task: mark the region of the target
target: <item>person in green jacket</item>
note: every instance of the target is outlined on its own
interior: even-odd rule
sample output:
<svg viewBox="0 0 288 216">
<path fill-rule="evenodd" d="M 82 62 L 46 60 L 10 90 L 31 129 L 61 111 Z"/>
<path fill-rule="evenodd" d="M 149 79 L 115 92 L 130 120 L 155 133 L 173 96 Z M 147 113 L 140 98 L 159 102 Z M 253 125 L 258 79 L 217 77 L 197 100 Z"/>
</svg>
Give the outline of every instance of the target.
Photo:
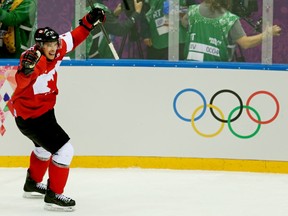
<svg viewBox="0 0 288 216">
<path fill-rule="evenodd" d="M 147 59 L 167 60 L 168 58 L 169 35 L 168 37 L 169 29 L 169 0 L 149 0 L 148 2 L 150 9 L 146 14 L 147 22 L 142 24 L 142 30 L 141 34 L 144 39 L 144 43 L 147 47 Z M 185 28 L 181 25 L 179 25 L 179 59 L 182 60 L 184 59 L 183 51 L 186 38 L 186 32 Z M 183 0 L 179 0 L 179 15 L 180 17 L 186 12 L 189 5 L 194 3 L 194 1 Z"/>
<path fill-rule="evenodd" d="M 0 10 L 0 58 L 19 58 L 22 52 L 26 50 L 30 45 L 29 43 L 32 30 L 35 22 L 36 14 L 36 4 L 35 0 L 4 0 L 1 5 Z"/>
<path fill-rule="evenodd" d="M 190 6 L 187 14 L 183 16 L 182 21 L 183 26 L 187 27 L 188 36 L 185 48 L 185 57 L 187 60 L 200 61 L 221 61 L 225 62 L 230 61 L 234 61 L 234 57 L 236 45 L 239 45 L 242 49 L 246 49 L 254 47 L 262 43 L 263 39 L 268 36 L 279 36 L 282 28 L 277 25 L 271 26 L 261 33 L 250 36 L 247 36 L 240 22 L 240 17 L 230 12 L 230 1 L 224 0 L 204 0 L 199 4 Z"/>
</svg>

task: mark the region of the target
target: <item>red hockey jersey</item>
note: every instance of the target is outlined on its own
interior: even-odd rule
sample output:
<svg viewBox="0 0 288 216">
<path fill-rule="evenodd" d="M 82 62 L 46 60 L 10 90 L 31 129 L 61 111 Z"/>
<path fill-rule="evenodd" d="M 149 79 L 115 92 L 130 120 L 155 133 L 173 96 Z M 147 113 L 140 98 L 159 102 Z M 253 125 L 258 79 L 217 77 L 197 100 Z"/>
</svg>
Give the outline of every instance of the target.
<svg viewBox="0 0 288 216">
<path fill-rule="evenodd" d="M 40 116 L 50 110 L 55 106 L 56 102 L 56 98 L 58 93 L 57 82 L 57 73 L 59 69 L 61 62 L 66 54 L 74 49 L 82 42 L 86 39 L 90 32 L 82 26 L 79 26 L 72 31 L 64 34 L 60 36 L 61 44 L 59 48 L 56 53 L 55 59 L 52 61 L 48 61 L 46 57 L 42 55 L 36 65 L 34 71 L 31 75 L 26 76 L 25 74 L 20 72 L 16 73 L 15 77 L 17 85 L 11 100 L 14 111 L 14 117 L 20 116 L 24 119 L 31 118 L 36 118 Z M 23 57 L 23 53 L 20 59 L 20 65 Z M 35 46 L 30 48 L 31 49 L 35 49 Z"/>
</svg>

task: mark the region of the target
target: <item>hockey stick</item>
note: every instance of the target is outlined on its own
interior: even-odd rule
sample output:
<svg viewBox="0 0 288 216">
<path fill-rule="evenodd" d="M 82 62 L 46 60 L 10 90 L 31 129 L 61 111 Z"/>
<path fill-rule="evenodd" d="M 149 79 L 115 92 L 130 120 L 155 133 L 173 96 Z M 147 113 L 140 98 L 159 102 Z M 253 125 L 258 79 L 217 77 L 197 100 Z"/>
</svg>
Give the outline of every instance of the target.
<svg viewBox="0 0 288 216">
<path fill-rule="evenodd" d="M 119 60 L 119 57 L 112 42 L 109 37 L 109 36 L 106 31 L 106 30 L 103 25 L 102 23 L 99 23 L 101 29 L 107 41 L 109 47 L 115 59 L 115 60 Z"/>
<path fill-rule="evenodd" d="M 110 39 L 110 38 L 107 32 L 106 31 L 106 30 L 101 22 L 98 22 L 99 27 L 100 25 L 101 30 L 103 33 L 106 40 L 111 51 L 113 55 L 115 60 L 119 60 L 119 57 L 111 40 Z M 91 8 L 92 8 L 92 10 L 95 8 L 91 1 L 92 0 L 88 0 Z"/>
</svg>

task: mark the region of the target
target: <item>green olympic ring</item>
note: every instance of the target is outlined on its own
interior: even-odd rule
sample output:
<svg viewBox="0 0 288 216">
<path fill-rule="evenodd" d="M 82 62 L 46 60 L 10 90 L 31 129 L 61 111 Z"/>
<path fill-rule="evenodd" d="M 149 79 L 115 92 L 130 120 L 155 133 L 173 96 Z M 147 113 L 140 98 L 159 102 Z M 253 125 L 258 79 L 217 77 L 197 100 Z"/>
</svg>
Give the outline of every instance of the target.
<svg viewBox="0 0 288 216">
<path fill-rule="evenodd" d="M 234 112 L 242 108 L 239 106 L 235 108 L 229 113 L 228 120 L 227 119 L 228 123 L 228 127 L 232 134 L 239 138 L 246 139 L 251 138 L 256 135 L 259 131 L 261 127 L 261 125 L 259 122 L 258 125 L 255 131 L 249 135 L 241 135 L 235 132 L 232 127 L 231 122 L 232 114 L 233 116 Z M 261 118 L 258 112 L 253 108 L 249 106 L 245 105 L 243 105 L 243 108 L 245 108 L 252 111 L 256 114 L 258 121 L 261 121 Z"/>
</svg>

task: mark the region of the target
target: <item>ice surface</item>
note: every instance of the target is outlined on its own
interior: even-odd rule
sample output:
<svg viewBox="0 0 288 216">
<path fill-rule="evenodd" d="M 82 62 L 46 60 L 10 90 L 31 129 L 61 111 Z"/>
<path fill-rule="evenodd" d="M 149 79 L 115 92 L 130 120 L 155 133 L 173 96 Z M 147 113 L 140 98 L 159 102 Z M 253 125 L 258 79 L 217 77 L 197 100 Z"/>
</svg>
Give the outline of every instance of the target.
<svg viewBox="0 0 288 216">
<path fill-rule="evenodd" d="M 76 211 L 72 212 L 50 212 L 43 209 L 44 204 L 42 199 L 38 200 L 26 199 L 22 197 L 23 192 L 22 188 L 25 180 L 26 172 L 26 168 L 0 168 L 0 215 L 7 216 L 13 215 L 18 216 L 60 215 L 103 216 L 261 216 L 288 216 L 288 175 L 282 174 L 249 173 L 241 172 L 222 172 L 182 170 L 142 169 L 133 168 L 127 169 L 92 169 L 72 168 L 64 194 L 76 200 Z"/>
</svg>

